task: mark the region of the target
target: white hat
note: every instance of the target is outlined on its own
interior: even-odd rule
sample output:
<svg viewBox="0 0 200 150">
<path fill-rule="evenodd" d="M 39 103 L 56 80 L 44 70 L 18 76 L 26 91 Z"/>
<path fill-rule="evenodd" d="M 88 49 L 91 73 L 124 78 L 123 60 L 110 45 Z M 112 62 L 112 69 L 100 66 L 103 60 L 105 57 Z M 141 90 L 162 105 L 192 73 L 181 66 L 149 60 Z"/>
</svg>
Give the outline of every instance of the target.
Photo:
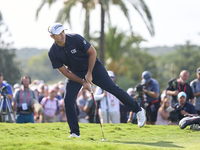
<svg viewBox="0 0 200 150">
<path fill-rule="evenodd" d="M 58 35 L 64 30 L 65 30 L 62 24 L 60 23 L 56 23 L 52 24 L 52 25 L 48 27 L 48 32 L 52 34 L 53 36 L 53 34 Z"/>
<path fill-rule="evenodd" d="M 134 92 L 134 89 L 132 88 L 128 88 L 127 90 L 127 94 L 128 93 Z"/>
<path fill-rule="evenodd" d="M 15 89 L 20 88 L 20 86 L 17 82 L 16 84 L 14 84 L 13 88 Z"/>
<path fill-rule="evenodd" d="M 115 76 L 113 71 L 107 71 L 109 76 L 112 77 L 114 77 L 115 80 Z"/>
</svg>

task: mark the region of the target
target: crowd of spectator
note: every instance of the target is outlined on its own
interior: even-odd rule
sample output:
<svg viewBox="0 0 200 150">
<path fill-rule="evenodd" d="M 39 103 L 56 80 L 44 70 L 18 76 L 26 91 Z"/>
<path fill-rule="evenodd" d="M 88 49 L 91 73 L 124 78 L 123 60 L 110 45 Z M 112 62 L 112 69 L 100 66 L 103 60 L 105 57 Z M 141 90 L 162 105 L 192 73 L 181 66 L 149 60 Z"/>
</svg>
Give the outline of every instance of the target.
<svg viewBox="0 0 200 150">
<path fill-rule="evenodd" d="M 147 124 L 156 125 L 177 125 L 180 120 L 186 115 L 200 115 L 200 68 L 197 68 L 196 74 L 197 78 L 193 80 L 189 85 L 188 81 L 189 73 L 186 69 L 181 71 L 178 79 L 171 80 L 169 83 L 166 83 L 167 87 L 164 91 L 160 93 L 159 83 L 152 77 L 149 71 L 144 71 L 141 76 L 142 78 L 141 84 L 142 90 L 142 99 L 139 103 L 138 98 L 138 93 L 141 97 L 141 93 L 136 88 L 130 87 L 126 92 L 137 101 L 141 107 L 142 107 L 146 110 Z M 67 116 L 66 118 L 64 97 L 65 93 L 65 82 L 60 81 L 52 85 L 47 85 L 41 80 L 35 80 L 31 83 L 31 78 L 27 76 L 22 77 L 21 82 L 12 86 L 6 81 L 4 81 L 2 72 L 0 72 L 0 87 L 7 86 L 7 96 L 14 112 L 14 115 L 17 123 L 37 123 L 50 122 L 48 123 L 57 122 L 67 122 Z M 129 122 L 133 123 L 137 123 L 136 115 L 125 106 L 113 95 L 104 90 L 99 87 L 92 87 L 98 110 L 100 115 L 101 123 L 125 123 Z M 84 123 L 99 123 L 99 119 L 96 111 L 94 102 L 90 92 L 82 88 L 79 93 L 75 105 L 79 122 Z M 3 115 L 1 114 L 0 122 L 3 122 L 8 120 L 8 115 Z M 112 71 L 108 71 L 110 78 L 114 81 L 116 77 Z M 4 102 L 1 113 L 7 110 L 6 103 Z M 4 96 L 0 93 L 1 98 Z M 6 116 L 7 119 L 2 118 Z"/>
</svg>

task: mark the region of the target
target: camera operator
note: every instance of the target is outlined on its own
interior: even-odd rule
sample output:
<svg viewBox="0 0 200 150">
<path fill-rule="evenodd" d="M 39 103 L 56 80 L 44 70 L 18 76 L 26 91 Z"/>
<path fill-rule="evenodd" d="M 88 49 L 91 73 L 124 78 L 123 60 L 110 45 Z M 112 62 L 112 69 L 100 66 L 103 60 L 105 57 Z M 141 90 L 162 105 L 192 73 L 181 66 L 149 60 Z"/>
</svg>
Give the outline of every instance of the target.
<svg viewBox="0 0 200 150">
<path fill-rule="evenodd" d="M 7 91 L 6 94 L 7 98 L 8 97 L 10 103 L 10 105 L 13 98 L 13 95 L 12 86 L 9 84 L 5 82 L 3 82 L 3 74 L 4 73 L 0 72 L 0 88 L 4 86 L 5 86 Z M 6 110 L 6 101 L 4 101 L 3 104 L 3 112 L 7 111 Z M 0 98 L 2 94 L 0 90 Z"/>
<path fill-rule="evenodd" d="M 157 114 L 158 110 L 160 106 L 159 97 L 159 91 L 160 91 L 159 87 L 159 83 L 153 78 L 151 78 L 150 73 L 149 71 L 144 71 L 142 74 L 142 82 L 144 86 L 143 88 L 144 98 L 144 107 L 146 111 L 147 120 L 146 124 L 150 124 L 154 125 L 156 124 Z"/>
<path fill-rule="evenodd" d="M 185 92 L 179 92 L 177 98 L 178 96 L 178 103 L 175 104 L 175 110 L 179 109 L 178 110 L 177 112 L 178 114 L 178 118 L 180 121 L 183 117 L 184 119 L 184 115 L 196 115 L 197 113 L 195 107 L 185 99 L 187 99 L 187 96 Z"/>
<path fill-rule="evenodd" d="M 174 106 L 178 101 L 177 102 L 177 97 L 178 93 L 182 91 L 186 93 L 187 95 L 187 101 L 190 101 L 193 105 L 194 103 L 194 97 L 192 89 L 188 83 L 187 82 L 189 76 L 189 72 L 185 70 L 183 70 L 180 72 L 179 79 L 174 80 L 171 84 L 167 87 L 166 92 L 167 95 L 172 96 L 171 102 L 171 106 L 174 107 Z"/>
</svg>

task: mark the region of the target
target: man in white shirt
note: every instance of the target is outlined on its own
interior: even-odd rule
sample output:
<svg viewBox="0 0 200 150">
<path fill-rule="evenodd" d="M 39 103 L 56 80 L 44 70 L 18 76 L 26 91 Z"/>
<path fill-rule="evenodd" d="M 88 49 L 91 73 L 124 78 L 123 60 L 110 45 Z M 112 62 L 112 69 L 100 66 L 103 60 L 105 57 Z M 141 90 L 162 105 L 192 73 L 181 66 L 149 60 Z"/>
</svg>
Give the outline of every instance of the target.
<svg viewBox="0 0 200 150">
<path fill-rule="evenodd" d="M 99 87 L 97 87 L 94 96 L 96 101 L 100 101 L 99 113 L 100 115 L 101 123 L 110 123 L 110 122 L 115 124 L 120 123 L 120 114 L 119 101 L 115 96 L 108 92 L 104 90 Z M 113 81 L 115 80 L 115 76 L 113 72 L 114 71 L 108 71 L 107 70 L 108 74 Z"/>
</svg>

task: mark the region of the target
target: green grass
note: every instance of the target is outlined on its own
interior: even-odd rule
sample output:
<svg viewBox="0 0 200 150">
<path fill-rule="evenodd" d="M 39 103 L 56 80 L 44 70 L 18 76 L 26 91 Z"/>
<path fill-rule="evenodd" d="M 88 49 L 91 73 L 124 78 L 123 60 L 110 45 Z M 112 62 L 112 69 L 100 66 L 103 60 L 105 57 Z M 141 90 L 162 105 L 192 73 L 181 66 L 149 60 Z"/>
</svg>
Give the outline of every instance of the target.
<svg viewBox="0 0 200 150">
<path fill-rule="evenodd" d="M 157 126 L 147 125 L 142 128 L 138 128 L 138 126 L 130 123 L 126 124 L 103 124 L 103 130 L 105 135 L 106 141 L 101 141 L 102 137 L 103 138 L 100 125 L 98 124 L 79 124 L 80 126 L 81 138 L 68 138 L 69 134 L 69 128 L 67 123 L 53 123 L 31 124 L 18 124 L 0 123 L 0 150 L 22 150 L 26 149 L 31 150 L 64 150 L 66 149 L 79 150 L 135 150 L 139 149 L 146 150 L 151 149 L 155 150 L 166 149 L 181 149 L 196 150 L 200 149 L 200 131 L 190 130 L 188 126 L 185 130 L 180 130 L 179 126 Z"/>
</svg>

